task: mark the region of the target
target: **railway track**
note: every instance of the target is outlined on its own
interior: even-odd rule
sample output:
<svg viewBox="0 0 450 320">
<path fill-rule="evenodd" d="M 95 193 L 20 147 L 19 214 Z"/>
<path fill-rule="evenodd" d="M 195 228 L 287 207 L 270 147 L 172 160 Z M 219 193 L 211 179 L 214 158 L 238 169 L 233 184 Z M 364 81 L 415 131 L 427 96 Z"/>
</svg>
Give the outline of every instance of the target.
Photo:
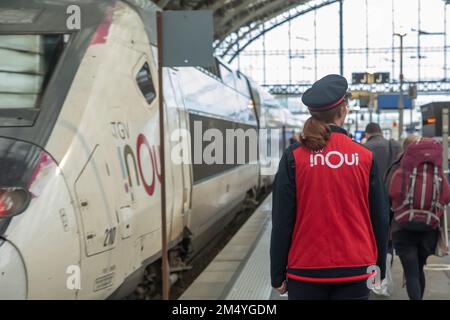
<svg viewBox="0 0 450 320">
<path fill-rule="evenodd" d="M 261 193 L 255 201 L 246 203 L 243 207 L 235 216 L 232 220 L 217 236 L 211 243 L 190 259 L 187 261 L 192 268 L 182 273 L 175 283 L 171 286 L 170 293 L 170 300 L 177 300 L 184 292 L 196 279 L 211 262 L 221 251 L 251 216 L 262 201 L 269 195 L 271 190 L 266 190 L 265 192 Z M 126 299 L 135 300 L 154 300 L 161 299 L 161 292 L 160 279 L 156 280 L 157 287 L 152 290 L 148 290 L 148 288 L 141 288 Z M 157 292 L 155 294 L 150 295 L 145 292 Z"/>
</svg>

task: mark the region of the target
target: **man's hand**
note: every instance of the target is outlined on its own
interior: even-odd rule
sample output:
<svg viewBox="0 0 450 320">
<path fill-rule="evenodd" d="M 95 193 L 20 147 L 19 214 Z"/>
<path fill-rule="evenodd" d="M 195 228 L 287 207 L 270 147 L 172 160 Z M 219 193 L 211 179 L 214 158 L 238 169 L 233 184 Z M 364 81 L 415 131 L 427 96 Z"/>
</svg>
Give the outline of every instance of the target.
<svg viewBox="0 0 450 320">
<path fill-rule="evenodd" d="M 281 295 L 285 294 L 287 291 L 287 285 L 285 280 L 279 288 L 276 288 L 276 289 L 279 293 Z"/>
</svg>

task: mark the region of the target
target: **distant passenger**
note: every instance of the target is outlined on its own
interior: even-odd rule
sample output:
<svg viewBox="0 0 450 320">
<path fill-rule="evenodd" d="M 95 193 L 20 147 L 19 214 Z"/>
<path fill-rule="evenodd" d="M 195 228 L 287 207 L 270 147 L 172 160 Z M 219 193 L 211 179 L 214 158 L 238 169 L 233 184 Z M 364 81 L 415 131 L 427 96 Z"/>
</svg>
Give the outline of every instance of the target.
<svg viewBox="0 0 450 320">
<path fill-rule="evenodd" d="M 366 133 L 364 132 L 361 138 L 361 139 L 360 143 L 363 144 L 365 144 L 367 141 Z"/>
<path fill-rule="evenodd" d="M 410 145 L 418 140 L 417 136 L 413 134 L 407 136 L 403 142 L 402 148 L 403 152 L 399 154 L 397 159 L 391 165 L 388 169 L 385 176 L 385 183 L 386 187 L 389 187 L 390 181 L 392 177 L 392 175 L 395 171 L 400 166 L 400 162 L 404 153 Z"/>
<path fill-rule="evenodd" d="M 297 133 L 295 133 L 290 139 L 290 143 L 291 145 L 300 141 L 300 135 Z"/>
<path fill-rule="evenodd" d="M 401 144 L 392 139 L 388 140 L 384 138 L 380 126 L 376 123 L 369 123 L 366 127 L 365 133 L 367 140 L 364 146 L 373 152 L 375 158 L 379 169 L 380 175 L 384 178 L 388 169 L 397 159 L 402 150 Z"/>
<path fill-rule="evenodd" d="M 389 296 L 393 294 L 394 286 L 392 278 L 392 271 L 388 269 L 392 269 L 393 263 L 394 250 L 392 240 L 392 225 L 393 213 L 390 209 L 390 229 L 388 245 L 388 252 L 386 262 L 387 263 L 386 270 L 386 280 L 390 281 L 383 282 L 380 288 L 373 290 L 375 294 L 383 296 Z M 397 170 L 400 165 L 400 161 L 402 157 L 403 153 L 399 153 L 398 157 L 394 163 L 390 166 L 386 173 L 385 178 L 385 185 L 388 189 L 393 173 Z M 405 150 L 409 147 L 408 146 L 417 140 L 417 136 L 413 135 L 409 135 L 403 142 L 402 149 Z M 389 197 L 389 207 L 391 208 L 391 200 Z"/>
<path fill-rule="evenodd" d="M 384 138 L 380 126 L 376 123 L 369 123 L 366 127 L 364 134 L 366 138 L 364 146 L 373 152 L 373 155 L 376 160 L 381 177 L 386 181 L 386 175 L 389 168 L 398 158 L 402 151 L 401 144 L 392 139 L 388 140 Z M 392 238 L 389 238 L 387 254 L 388 254 L 387 258 L 388 268 L 392 268 L 393 256 Z M 382 285 L 383 286 L 380 291 L 374 290 L 375 293 L 386 293 L 393 289 L 392 284 L 387 282 Z"/>
<path fill-rule="evenodd" d="M 411 300 L 423 300 L 425 289 L 425 278 L 424 267 L 429 256 L 435 254 L 445 254 L 447 246 L 442 235 L 444 231 L 441 221 L 445 213 L 444 206 L 450 202 L 450 191 L 447 178 L 442 171 L 442 158 L 443 150 L 441 144 L 431 139 L 419 139 L 414 136 L 409 136 L 403 143 L 404 152 L 396 162 L 392 165 L 387 174 L 387 181 L 392 208 L 391 215 L 391 236 L 396 253 L 399 257 L 403 267 L 408 295 Z"/>
<path fill-rule="evenodd" d="M 274 184 L 272 218 L 271 255 L 271 285 L 282 294 L 288 291 L 288 298 L 292 300 L 299 299 L 358 299 L 365 300 L 369 298 L 368 282 L 372 281 L 373 271 L 379 267 L 379 279 L 384 279 L 385 275 L 389 209 L 384 185 L 371 152 L 350 139 L 346 131 L 342 128 L 348 111 L 348 84 L 345 78 L 338 75 L 329 75 L 317 81 L 301 98 L 312 114 L 305 124 L 300 142 L 289 147 L 282 157 Z"/>
</svg>

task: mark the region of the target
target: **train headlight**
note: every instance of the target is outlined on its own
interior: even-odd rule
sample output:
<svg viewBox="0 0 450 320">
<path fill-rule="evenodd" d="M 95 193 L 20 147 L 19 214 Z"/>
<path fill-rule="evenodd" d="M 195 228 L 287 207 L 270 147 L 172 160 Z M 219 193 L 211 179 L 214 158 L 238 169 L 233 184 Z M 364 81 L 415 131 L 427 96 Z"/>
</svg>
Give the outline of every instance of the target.
<svg viewBox="0 0 450 320">
<path fill-rule="evenodd" d="M 27 208 L 30 201 L 31 197 L 30 193 L 26 189 L 18 187 L 9 187 L 5 188 L 0 186 L 0 219 L 5 218 L 11 217 L 19 214 L 23 212 Z"/>
</svg>

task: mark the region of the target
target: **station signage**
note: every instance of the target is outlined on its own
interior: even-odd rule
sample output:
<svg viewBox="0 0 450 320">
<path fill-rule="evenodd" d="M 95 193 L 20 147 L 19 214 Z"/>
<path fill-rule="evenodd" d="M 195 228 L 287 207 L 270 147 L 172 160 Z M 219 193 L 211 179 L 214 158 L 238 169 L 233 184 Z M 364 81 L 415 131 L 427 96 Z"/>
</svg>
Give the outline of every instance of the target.
<svg viewBox="0 0 450 320">
<path fill-rule="evenodd" d="M 379 109 L 388 110 L 397 110 L 398 108 L 400 94 L 378 94 L 377 98 L 378 106 Z M 412 102 L 408 95 L 403 95 L 404 107 L 404 109 L 411 109 L 412 105 Z"/>
<path fill-rule="evenodd" d="M 390 81 L 390 73 L 386 72 L 370 73 L 365 72 L 367 73 L 352 73 L 352 83 L 355 84 L 378 84 L 389 83 Z"/>
</svg>

